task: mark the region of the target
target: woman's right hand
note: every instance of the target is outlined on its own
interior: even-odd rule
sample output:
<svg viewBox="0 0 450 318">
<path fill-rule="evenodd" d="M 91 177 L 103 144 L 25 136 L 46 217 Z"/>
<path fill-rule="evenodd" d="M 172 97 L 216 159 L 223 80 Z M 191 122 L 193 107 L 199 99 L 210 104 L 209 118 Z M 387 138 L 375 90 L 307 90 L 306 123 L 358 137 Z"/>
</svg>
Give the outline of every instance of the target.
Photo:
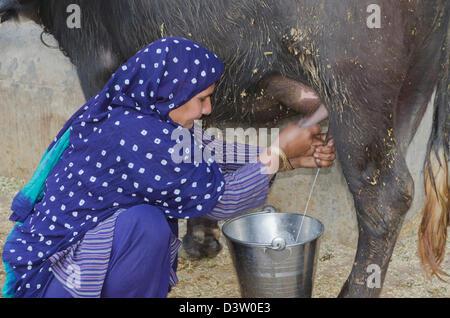
<svg viewBox="0 0 450 318">
<path fill-rule="evenodd" d="M 325 146 L 327 135 L 321 133 L 319 138 L 315 137 L 315 140 L 312 145 L 314 149 L 311 149 L 306 155 L 295 158 L 292 158 L 289 160 L 292 167 L 297 168 L 309 168 L 328 167 L 332 166 L 336 158 L 335 151 L 336 153 L 336 149 L 334 146 L 334 140 L 332 137 Z"/>
<path fill-rule="evenodd" d="M 307 127 L 301 127 L 294 124 L 290 124 L 283 129 L 280 133 L 278 137 L 272 144 L 280 148 L 286 155 L 288 159 L 295 158 L 307 155 L 314 147 L 314 142 L 317 137 L 321 132 L 321 128 L 318 124 Z"/>
<path fill-rule="evenodd" d="M 277 138 L 272 142 L 271 146 L 279 147 L 286 155 L 288 159 L 297 158 L 304 156 L 311 156 L 315 152 L 315 148 L 318 146 L 317 141 L 321 139 L 315 136 L 319 135 L 321 131 L 320 125 L 315 125 L 307 127 L 300 127 L 294 124 L 290 124 L 282 130 Z M 278 153 L 274 152 L 268 152 L 267 150 L 261 153 L 259 159 L 267 168 L 271 179 L 274 174 L 282 170 L 282 165 Z M 319 144 L 323 143 L 321 140 Z"/>
</svg>

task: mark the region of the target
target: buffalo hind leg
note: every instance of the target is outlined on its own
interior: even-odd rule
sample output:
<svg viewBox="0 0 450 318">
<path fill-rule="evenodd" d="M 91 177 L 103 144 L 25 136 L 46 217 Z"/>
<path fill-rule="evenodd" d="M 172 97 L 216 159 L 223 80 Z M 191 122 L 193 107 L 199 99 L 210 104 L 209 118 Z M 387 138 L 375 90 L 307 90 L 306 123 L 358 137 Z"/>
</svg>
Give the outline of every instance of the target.
<svg viewBox="0 0 450 318">
<path fill-rule="evenodd" d="M 360 297 L 377 296 L 382 291 L 371 282 L 374 266 L 367 268 L 372 264 L 378 265 L 380 269 L 380 282 L 382 286 L 395 243 L 405 215 L 411 204 L 413 197 L 413 181 L 404 160 L 404 155 L 418 127 L 427 107 L 434 101 L 433 92 L 436 86 L 440 69 L 440 60 L 435 58 L 435 54 L 442 45 L 446 32 L 446 26 L 442 23 L 442 32 L 435 32 L 415 55 L 402 86 L 394 112 L 390 127 L 378 127 L 377 132 L 387 131 L 389 136 L 376 136 L 383 141 L 376 150 L 384 155 L 384 169 L 380 167 L 380 174 L 377 180 L 372 178 L 377 176 L 375 165 L 369 161 L 363 174 L 363 178 L 369 177 L 370 184 L 361 187 L 361 194 L 358 188 L 366 180 L 358 180 L 358 176 L 350 174 L 347 178 L 351 190 L 354 196 L 359 228 L 358 250 L 352 271 L 341 291 L 340 296 Z M 356 171 L 347 160 L 340 160 L 345 170 Z M 382 117 L 378 122 L 373 115 L 372 123 L 383 123 Z M 390 149 L 383 150 L 383 145 L 389 145 Z M 383 162 L 380 158 L 376 158 L 375 162 Z"/>
<path fill-rule="evenodd" d="M 353 142 L 342 145 L 343 140 L 352 140 L 351 135 L 343 136 L 352 131 L 340 130 L 339 137 L 335 141 L 339 156 L 346 159 L 340 161 L 350 190 L 353 194 L 357 217 L 359 234 L 357 251 L 351 272 L 338 297 L 378 297 L 381 291 L 393 250 L 405 216 L 412 202 L 414 188 L 413 181 L 406 164 L 405 158 L 394 144 L 390 144 L 391 148 L 378 144 L 369 144 L 365 147 L 361 147 L 359 142 Z"/>
</svg>

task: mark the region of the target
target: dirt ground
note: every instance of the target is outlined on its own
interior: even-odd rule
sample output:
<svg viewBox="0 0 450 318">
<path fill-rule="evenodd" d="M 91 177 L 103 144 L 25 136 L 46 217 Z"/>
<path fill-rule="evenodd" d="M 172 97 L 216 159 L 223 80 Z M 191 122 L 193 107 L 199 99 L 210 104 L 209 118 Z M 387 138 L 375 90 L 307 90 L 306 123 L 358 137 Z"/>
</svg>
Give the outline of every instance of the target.
<svg viewBox="0 0 450 318">
<path fill-rule="evenodd" d="M 450 298 L 450 284 L 442 282 L 434 278 L 430 281 L 424 276 L 417 253 L 417 231 L 420 221 L 420 215 L 415 215 L 402 229 L 391 260 L 381 297 L 390 298 Z M 227 297 L 236 298 L 240 297 L 239 285 L 223 234 L 221 240 L 224 247 L 218 256 L 209 259 L 197 260 L 189 260 L 180 256 L 179 261 L 178 273 L 179 282 L 172 290 L 168 297 L 189 298 L 220 298 Z M 322 239 L 318 258 L 313 295 L 316 298 L 331 298 L 337 296 L 351 269 L 355 252 L 355 248 Z M 2 247 L 13 225 L 8 219 L 10 212 L 10 204 L 15 194 L 23 185 L 25 181 L 12 178 L 0 177 L 0 243 Z M 445 271 L 450 272 L 450 249 L 447 248 L 446 257 L 442 267 Z M 0 265 L 0 285 L 2 288 L 5 278 L 3 264 Z M 180 222 L 180 237 L 184 235 L 186 226 L 185 222 Z M 450 247 L 450 238 L 446 244 Z"/>
</svg>

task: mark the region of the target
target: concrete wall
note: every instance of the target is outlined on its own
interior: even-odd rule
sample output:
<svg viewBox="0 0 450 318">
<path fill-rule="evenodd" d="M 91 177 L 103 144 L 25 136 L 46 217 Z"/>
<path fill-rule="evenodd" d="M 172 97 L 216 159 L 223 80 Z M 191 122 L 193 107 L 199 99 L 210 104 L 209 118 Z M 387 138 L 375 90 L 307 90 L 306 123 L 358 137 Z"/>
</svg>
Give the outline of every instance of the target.
<svg viewBox="0 0 450 318">
<path fill-rule="evenodd" d="M 0 160 L 0 175 L 9 176 L 14 176 L 28 179 L 31 175 L 51 141 L 72 113 L 84 103 L 84 99 L 75 70 L 68 60 L 59 50 L 48 48 L 41 43 L 40 39 L 41 29 L 31 21 L 23 24 L 7 23 L 0 25 L 0 129 L 1 133 L 0 142 L 2 153 Z M 46 43 L 54 45 L 54 39 L 46 37 Z"/>
<path fill-rule="evenodd" d="M 29 179 L 46 148 L 64 123 L 76 109 L 83 105 L 84 100 L 75 70 L 68 60 L 58 50 L 45 47 L 39 40 L 41 30 L 31 22 L 18 25 L 9 23 L 0 25 L 0 115 L 0 144 L 2 152 L 0 159 L 0 176 L 12 176 Z M 325 224 L 325 236 L 352 247 L 357 241 L 357 231 L 353 200 L 341 171 L 340 164 L 336 163 L 332 168 L 321 169 L 307 214 L 317 218 Z M 267 204 L 272 204 L 280 211 L 303 213 L 316 171 L 312 169 L 298 169 L 293 172 L 279 174 L 271 190 Z M 420 211 L 423 204 L 422 171 L 426 143 L 430 134 L 431 111 L 429 110 L 408 152 L 407 161 L 415 182 L 415 197 L 413 205 L 408 213 L 407 218 Z M 55 43 L 47 38 L 46 42 Z"/>
</svg>

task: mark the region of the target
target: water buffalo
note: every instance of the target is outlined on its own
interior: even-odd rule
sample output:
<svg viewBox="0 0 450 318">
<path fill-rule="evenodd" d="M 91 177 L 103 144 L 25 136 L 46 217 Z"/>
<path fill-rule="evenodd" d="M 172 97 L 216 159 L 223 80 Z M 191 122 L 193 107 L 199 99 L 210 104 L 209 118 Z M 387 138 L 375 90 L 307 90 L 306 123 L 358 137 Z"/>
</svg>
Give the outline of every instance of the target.
<svg viewBox="0 0 450 318">
<path fill-rule="evenodd" d="M 359 229 L 358 247 L 352 270 L 339 295 L 343 297 L 373 297 L 379 295 L 382 286 L 369 284 L 371 264 L 381 269 L 381 282 L 383 282 L 400 228 L 413 199 L 413 181 L 405 162 L 405 154 L 428 104 L 434 106 L 434 120 L 424 168 L 426 200 L 423 219 L 419 232 L 419 251 L 426 273 L 441 278 L 446 274 L 440 267 L 444 254 L 448 221 L 448 131 L 450 127 L 448 90 L 449 86 L 449 4 L 447 0 L 377 0 L 375 7 L 372 0 L 197 0 L 193 1 L 97 0 L 0 0 L 0 12 L 4 12 L 3 21 L 20 12 L 40 24 L 58 40 L 60 49 L 68 55 L 77 69 L 85 95 L 89 98 L 100 89 L 115 69 L 146 44 L 164 36 L 180 36 L 194 40 L 216 52 L 226 65 L 226 71 L 217 88 L 214 111 L 210 119 L 214 122 L 226 120 L 256 124 L 300 113 L 311 114 L 321 103 L 298 104 L 302 85 L 311 87 L 324 103 L 329 114 L 329 128 L 334 138 L 343 172 L 354 199 Z M 69 28 L 66 22 L 68 4 L 77 4 L 82 12 L 81 28 Z M 187 236 L 192 240 L 192 230 Z"/>
</svg>

